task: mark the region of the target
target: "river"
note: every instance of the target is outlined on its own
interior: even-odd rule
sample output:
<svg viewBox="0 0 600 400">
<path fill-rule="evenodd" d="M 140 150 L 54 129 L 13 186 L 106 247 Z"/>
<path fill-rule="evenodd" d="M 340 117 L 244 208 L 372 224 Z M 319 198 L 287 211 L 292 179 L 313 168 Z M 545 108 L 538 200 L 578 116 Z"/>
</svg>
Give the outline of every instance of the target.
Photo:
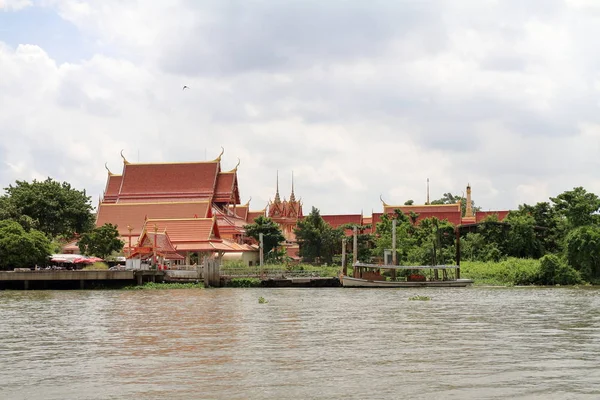
<svg viewBox="0 0 600 400">
<path fill-rule="evenodd" d="M 333 288 L 311 289 L 233 289 L 118 291 L 0 291 L 0 399 L 408 399 L 600 399 L 600 289 L 594 288 L 474 288 L 458 289 L 353 289 Z M 430 296 L 430 301 L 409 301 L 412 295 Z M 262 295 L 269 303 L 259 304 Z"/>
</svg>

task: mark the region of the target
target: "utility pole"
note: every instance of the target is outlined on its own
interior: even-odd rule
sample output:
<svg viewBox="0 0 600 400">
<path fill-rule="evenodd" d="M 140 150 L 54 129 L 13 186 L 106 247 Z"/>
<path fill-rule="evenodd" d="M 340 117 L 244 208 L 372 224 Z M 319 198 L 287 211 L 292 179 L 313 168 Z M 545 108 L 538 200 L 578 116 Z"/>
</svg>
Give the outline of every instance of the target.
<svg viewBox="0 0 600 400">
<path fill-rule="evenodd" d="M 396 239 L 396 230 L 397 220 L 393 218 L 392 223 L 392 263 L 393 265 L 397 265 L 397 260 Z M 392 268 L 391 273 L 391 278 L 394 282 L 396 279 L 396 270 Z"/>
<path fill-rule="evenodd" d="M 262 272 L 262 270 L 264 262 L 264 250 L 263 233 L 259 233 L 259 256 L 261 272 Z"/>
</svg>

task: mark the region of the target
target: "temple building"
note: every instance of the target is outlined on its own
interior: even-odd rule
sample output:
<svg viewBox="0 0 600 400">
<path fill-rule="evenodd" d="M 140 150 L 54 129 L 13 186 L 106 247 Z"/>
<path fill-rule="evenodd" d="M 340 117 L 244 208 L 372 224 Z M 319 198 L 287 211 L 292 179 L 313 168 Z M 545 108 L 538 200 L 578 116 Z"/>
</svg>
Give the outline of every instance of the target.
<svg viewBox="0 0 600 400">
<path fill-rule="evenodd" d="M 298 252 L 299 248 L 296 242 L 296 237 L 294 231 L 298 221 L 304 217 L 303 213 L 301 200 L 297 200 L 294 191 L 294 187 L 293 172 L 292 174 L 291 191 L 289 200 L 285 199 L 281 200 L 279 190 L 279 180 L 277 171 L 276 186 L 276 193 L 273 201 L 269 200 L 267 216 L 279 225 L 286 240 L 285 249 L 288 256 L 294 259 L 298 259 Z"/>
<path fill-rule="evenodd" d="M 251 252 L 257 254 L 257 248 L 248 244 L 243 227 L 259 215 L 264 215 L 266 211 L 249 211 L 249 203 L 241 205 L 238 183 L 237 171 L 239 164 L 232 170 L 222 172 L 221 165 L 222 152 L 215 160 L 208 161 L 160 163 L 131 163 L 123 155 L 123 169 L 121 174 L 114 174 L 107 168 L 108 174 L 105 192 L 98 205 L 96 227 L 108 223 L 115 224 L 125 245 L 124 253 L 131 256 L 147 252 L 147 244 L 165 234 L 160 241 L 165 247 L 165 254 L 174 255 L 171 246 L 189 263 L 191 253 L 214 254 Z"/>
</svg>

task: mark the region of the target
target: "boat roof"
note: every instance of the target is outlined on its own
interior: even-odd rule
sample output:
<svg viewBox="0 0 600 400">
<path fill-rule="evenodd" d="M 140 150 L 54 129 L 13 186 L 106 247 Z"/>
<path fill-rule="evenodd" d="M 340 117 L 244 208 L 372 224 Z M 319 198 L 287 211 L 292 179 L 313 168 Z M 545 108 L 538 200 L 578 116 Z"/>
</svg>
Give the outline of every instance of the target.
<svg viewBox="0 0 600 400">
<path fill-rule="evenodd" d="M 378 268 L 385 269 L 407 270 L 420 269 L 456 269 L 460 267 L 456 265 L 446 265 L 424 266 L 403 266 L 387 264 L 371 264 L 356 262 L 358 263 L 352 264 L 356 267 Z"/>
</svg>

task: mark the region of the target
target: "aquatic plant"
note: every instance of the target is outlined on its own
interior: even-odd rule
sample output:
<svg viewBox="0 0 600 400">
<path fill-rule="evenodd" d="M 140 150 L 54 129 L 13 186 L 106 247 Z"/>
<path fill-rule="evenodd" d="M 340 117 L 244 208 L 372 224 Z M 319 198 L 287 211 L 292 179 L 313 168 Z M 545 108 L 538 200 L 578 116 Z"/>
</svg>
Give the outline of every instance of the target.
<svg viewBox="0 0 600 400">
<path fill-rule="evenodd" d="M 425 296 L 417 295 L 409 298 L 409 300 L 426 301 L 428 301 L 432 299 L 428 296 Z"/>
<path fill-rule="evenodd" d="M 226 285 L 230 287 L 244 288 L 251 287 L 258 287 L 260 286 L 262 282 L 260 279 L 256 278 L 234 278 L 229 281 L 228 281 Z"/>
<path fill-rule="evenodd" d="M 259 304 L 263 304 L 268 303 L 267 299 L 266 301 L 265 298 L 261 296 L 261 297 L 258 298 L 258 302 Z"/>
<path fill-rule="evenodd" d="M 193 289 L 204 288 L 203 282 L 195 283 L 192 282 L 188 283 L 178 283 L 180 282 L 163 283 L 147 282 L 142 285 L 132 286 L 127 286 L 123 288 L 126 290 L 150 290 L 173 289 Z"/>
</svg>

